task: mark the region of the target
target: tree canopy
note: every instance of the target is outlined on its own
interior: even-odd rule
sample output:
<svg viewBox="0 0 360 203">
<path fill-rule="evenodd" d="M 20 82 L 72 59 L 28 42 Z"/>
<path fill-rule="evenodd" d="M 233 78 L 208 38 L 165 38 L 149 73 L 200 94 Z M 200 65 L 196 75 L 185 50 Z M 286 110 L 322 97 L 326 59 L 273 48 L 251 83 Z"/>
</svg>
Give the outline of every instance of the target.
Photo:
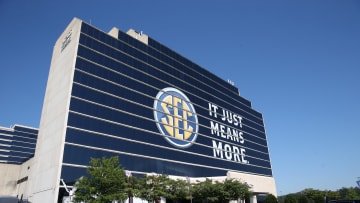
<svg viewBox="0 0 360 203">
<path fill-rule="evenodd" d="M 272 194 L 268 194 L 265 199 L 264 202 L 265 203 L 278 203 L 278 201 L 276 197 Z"/>
<path fill-rule="evenodd" d="M 228 202 L 232 200 L 245 199 L 249 197 L 251 193 L 250 189 L 251 187 L 245 183 L 239 181 L 234 179 L 227 179 L 223 182 L 215 181 L 214 182 L 210 179 L 206 179 L 206 180 L 201 182 L 199 181 L 193 185 L 191 190 L 193 194 L 193 198 L 197 201 L 216 202 Z"/>
<path fill-rule="evenodd" d="M 283 197 L 279 197 L 279 199 L 284 200 L 278 202 L 291 203 L 324 203 L 325 201 L 336 200 L 356 200 L 360 199 L 360 188 L 355 187 L 345 188 L 344 187 L 336 191 L 326 190 L 318 190 L 316 189 L 308 188 L 296 193 L 289 194 Z"/>
<path fill-rule="evenodd" d="M 198 202 L 228 202 L 232 200 L 244 199 L 249 197 L 251 193 L 251 187 L 247 184 L 234 179 L 227 179 L 223 182 L 215 181 L 208 179 L 194 183 L 180 179 L 170 179 L 167 175 L 161 174 L 149 174 L 138 177 L 132 176 L 124 171 L 126 170 L 120 165 L 118 157 L 114 157 L 108 158 L 105 157 L 101 158 L 91 158 L 90 165 L 87 169 L 88 176 L 81 177 L 75 185 L 76 188 L 74 202 L 98 203 L 115 201 L 122 202 L 129 198 L 129 202 L 131 203 L 132 197 L 137 197 L 150 202 L 159 202 L 162 197 L 177 202 L 193 199 Z"/>
<path fill-rule="evenodd" d="M 87 168 L 88 177 L 81 177 L 75 185 L 77 189 L 75 192 L 75 201 L 85 201 L 90 203 L 105 202 L 110 202 L 114 200 L 125 201 L 128 197 L 128 196 L 125 190 L 126 187 L 125 174 L 124 170 L 119 163 L 118 157 L 112 157 L 108 159 L 104 157 L 100 159 L 94 158 L 90 159 L 90 167 Z"/>
</svg>

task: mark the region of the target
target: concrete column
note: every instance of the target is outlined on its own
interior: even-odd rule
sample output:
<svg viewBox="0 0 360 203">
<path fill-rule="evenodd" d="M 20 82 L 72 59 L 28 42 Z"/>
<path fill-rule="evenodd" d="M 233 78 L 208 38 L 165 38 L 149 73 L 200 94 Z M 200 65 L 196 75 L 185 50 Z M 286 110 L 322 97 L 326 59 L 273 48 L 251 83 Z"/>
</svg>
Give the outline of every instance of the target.
<svg viewBox="0 0 360 203">
<path fill-rule="evenodd" d="M 257 196 L 255 195 L 251 197 L 250 198 L 250 203 L 257 203 Z"/>
</svg>

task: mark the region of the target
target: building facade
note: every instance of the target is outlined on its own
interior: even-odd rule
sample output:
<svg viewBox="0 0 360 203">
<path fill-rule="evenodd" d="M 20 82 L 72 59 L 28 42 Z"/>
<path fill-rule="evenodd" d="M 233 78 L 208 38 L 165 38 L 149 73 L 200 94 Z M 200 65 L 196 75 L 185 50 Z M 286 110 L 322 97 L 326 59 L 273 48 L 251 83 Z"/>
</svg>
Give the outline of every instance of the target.
<svg viewBox="0 0 360 203">
<path fill-rule="evenodd" d="M 216 177 L 221 179 L 228 178 L 237 178 L 249 183 L 255 193 L 276 193 L 262 114 L 253 109 L 249 101 L 240 96 L 237 88 L 141 32 L 130 30 L 126 33 L 114 27 L 108 34 L 80 20 L 75 17 L 55 44 L 51 64 L 42 113 L 32 171 L 29 176 L 31 188 L 27 198 L 32 202 L 56 202 L 61 199 L 64 184 L 60 180 L 71 187 L 77 179 L 86 174 L 86 168 L 91 157 L 118 156 L 122 166 L 134 173 L 153 173 L 192 178 Z"/>
<path fill-rule="evenodd" d="M 18 125 L 14 125 L 13 127 L 7 128 L 0 127 L 0 163 L 9 164 L 13 164 L 18 165 L 23 163 L 34 156 L 35 149 L 38 132 L 38 130 L 34 128 Z"/>
<path fill-rule="evenodd" d="M 15 125 L 9 128 L 0 127 L 0 186 L 0 195 L 10 195 L 17 196 L 21 199 L 25 194 L 29 194 L 28 182 L 28 178 L 31 168 L 30 170 L 31 161 L 34 156 L 35 151 L 38 132 L 38 129 L 33 128 L 19 125 Z"/>
</svg>

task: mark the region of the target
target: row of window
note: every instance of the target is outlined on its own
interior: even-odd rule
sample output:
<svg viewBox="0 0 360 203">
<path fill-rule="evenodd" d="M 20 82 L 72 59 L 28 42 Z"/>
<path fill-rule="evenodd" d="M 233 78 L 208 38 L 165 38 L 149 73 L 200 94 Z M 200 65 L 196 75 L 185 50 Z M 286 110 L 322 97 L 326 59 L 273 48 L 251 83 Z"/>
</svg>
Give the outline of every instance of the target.
<svg viewBox="0 0 360 203">
<path fill-rule="evenodd" d="M 240 157 L 242 145 L 228 145 L 224 142 L 219 146 L 220 142 L 215 139 L 211 139 L 200 135 L 193 146 L 183 151 L 172 148 L 159 133 L 154 133 L 153 129 L 156 123 L 138 119 L 129 115 L 119 115 L 120 119 L 129 121 L 123 121 L 117 122 L 99 117 L 81 114 L 76 112 L 71 112 L 69 116 L 68 126 L 79 129 L 87 129 L 83 132 L 73 131 L 68 128 L 66 142 L 70 142 L 79 144 L 107 149 L 124 151 L 128 153 L 137 153 L 144 156 L 151 155 L 162 158 L 167 158 L 177 160 L 184 158 L 186 162 L 195 163 L 207 157 L 217 157 L 233 163 L 233 171 L 240 167 L 240 159 L 246 159 L 253 166 L 266 167 L 270 167 L 269 157 L 267 153 L 262 153 L 259 151 L 251 149 L 246 149 L 246 153 L 244 153 L 244 157 Z M 181 154 L 190 152 L 192 153 L 188 158 Z M 130 140 L 134 144 L 124 143 L 123 140 Z M 216 148 L 220 147 L 220 150 L 214 149 L 214 141 L 217 143 Z M 96 132 L 94 136 L 91 135 L 91 132 Z M 215 163 L 222 165 L 219 160 Z M 202 157 L 193 156 L 197 154 Z M 149 148 L 143 146 L 144 144 Z M 155 146 L 161 146 L 156 148 Z"/>
<path fill-rule="evenodd" d="M 119 153 L 111 151 L 101 151 L 83 147 L 79 146 L 66 145 L 65 149 L 66 149 L 64 156 L 68 161 L 68 157 L 74 159 L 69 161 L 76 161 L 76 158 L 82 157 L 87 167 L 89 164 L 90 157 L 95 158 L 118 156 L 120 163 L 125 169 L 130 171 L 134 174 L 144 172 L 162 174 L 170 174 L 179 176 L 196 177 L 202 177 L 206 176 L 210 177 L 219 176 L 226 176 L 227 171 L 224 167 L 216 168 L 206 166 L 202 166 L 194 164 L 189 164 L 170 161 L 145 157 L 138 156 L 134 156 L 129 154 L 123 153 Z M 61 178 L 65 180 L 67 185 L 74 185 L 77 179 L 86 174 L 86 168 L 71 164 L 72 163 L 63 162 L 61 173 Z M 271 170 L 267 168 L 257 168 L 255 173 L 264 175 L 271 176 Z"/>
<path fill-rule="evenodd" d="M 210 91 L 216 91 L 223 96 L 228 97 L 230 96 L 232 100 L 231 103 L 238 102 L 247 105 L 249 108 L 252 104 L 247 100 L 239 96 L 237 91 L 229 91 L 229 88 L 224 88 L 224 86 L 219 83 L 214 81 L 221 81 L 223 85 L 224 84 L 228 85 L 228 84 L 207 71 L 206 71 L 206 76 L 197 72 L 193 69 L 186 66 L 182 63 L 170 58 L 157 50 L 148 47 L 146 50 L 141 50 L 136 47 L 133 47 L 119 41 L 115 46 L 111 46 L 104 44 L 104 42 L 95 39 L 91 37 L 85 35 L 81 35 L 80 42 L 81 44 L 98 51 L 112 58 L 116 59 L 120 61 L 125 57 L 135 58 L 134 59 L 141 63 L 147 64 L 151 66 L 155 69 L 159 69 L 165 71 L 165 72 L 170 71 L 172 75 L 177 76 L 182 76 L 183 78 L 188 80 L 192 77 L 191 83 L 195 84 L 195 86 L 200 86 L 196 83 L 209 86 L 207 87 L 211 89 Z M 213 80 L 208 77 L 212 77 L 210 76 L 217 78 L 217 80 Z M 261 116 L 261 114 L 257 112 L 253 113 L 258 116 Z M 198 70 L 204 70 L 197 66 Z M 207 81 L 206 83 L 203 81 Z"/>
<path fill-rule="evenodd" d="M 121 50 L 125 47 L 132 47 L 134 50 L 128 50 L 130 54 L 132 52 L 137 52 L 137 50 L 144 52 L 152 56 L 161 56 L 157 58 L 169 63 L 170 64 L 175 62 L 179 65 L 174 65 L 174 67 L 183 67 L 189 75 L 196 75 L 201 80 L 206 80 L 213 83 L 211 86 L 220 86 L 216 89 L 221 89 L 222 92 L 227 92 L 229 88 L 233 94 L 237 95 L 239 90 L 235 87 L 230 85 L 215 75 L 204 69 L 187 59 L 178 54 L 170 49 L 159 43 L 149 37 L 149 45 L 145 45 L 127 34 L 120 31 L 117 40 L 105 33 L 87 24 L 82 24 L 82 32 L 112 47 L 117 48 Z M 251 106 L 251 103 L 247 100 L 243 98 L 240 98 L 245 105 Z"/>
<path fill-rule="evenodd" d="M 124 126 L 128 126 L 132 128 L 142 129 L 146 129 L 148 135 L 143 135 L 139 133 L 135 135 L 127 134 L 121 136 L 133 136 L 131 139 L 152 143 L 159 143 L 154 141 L 153 135 L 159 135 L 155 121 L 152 119 L 135 115 L 122 110 L 116 110 L 100 106 L 96 104 L 91 104 L 87 102 L 73 98 L 71 104 L 71 111 L 83 114 L 82 116 L 76 116 L 69 119 L 68 125 L 80 127 L 86 128 L 87 122 L 91 122 L 94 125 L 87 127 L 92 129 L 97 132 L 101 132 L 109 134 L 117 135 L 121 134 L 122 128 L 118 129 L 111 126 L 120 124 Z M 250 156 L 268 160 L 268 154 L 266 142 L 260 142 L 252 137 L 244 133 L 245 141 L 243 144 L 223 139 L 218 136 L 207 133 L 209 130 L 200 126 L 196 143 L 204 145 L 211 148 L 212 144 L 212 140 L 226 144 L 228 144 L 244 148 L 248 151 Z M 196 153 L 205 153 L 205 150 L 201 150 Z M 105 129 L 103 125 L 109 126 Z M 167 146 L 167 143 L 160 142 Z M 83 116 L 90 117 L 88 118 L 83 118 Z M 94 119 L 90 118 L 94 116 Z"/>
<path fill-rule="evenodd" d="M 207 92 L 200 91 L 189 84 L 185 84 L 178 80 L 172 80 L 171 83 L 165 81 L 170 80 L 160 72 L 157 72 L 156 77 L 147 75 L 141 70 L 133 69 L 110 59 L 97 54 L 90 50 L 79 48 L 79 54 L 105 65 L 102 67 L 79 57 L 76 64 L 77 69 L 85 71 L 94 75 L 108 80 L 116 84 L 120 84 L 141 92 L 143 92 L 153 97 L 154 97 L 160 89 L 171 85 L 182 89 L 188 96 L 191 101 L 195 105 L 208 111 L 208 104 L 210 101 L 231 111 L 236 112 L 242 112 L 240 113 L 244 118 L 244 122 L 248 122 L 247 125 L 264 133 L 263 121 L 247 112 L 253 112 L 253 110 L 247 107 L 243 110 L 226 102 L 218 95 L 214 95 Z M 92 79 L 87 80 L 83 79 L 81 82 L 91 86 L 95 85 Z M 97 86 L 97 88 L 102 89 L 107 92 L 105 83 L 101 86 Z M 192 89 L 194 90 L 190 92 L 186 90 Z M 78 78 L 74 80 L 80 82 Z M 114 85 L 106 85 L 108 86 L 114 86 Z M 111 91 L 115 94 L 117 92 Z"/>
<path fill-rule="evenodd" d="M 150 173 L 153 172 L 160 174 L 169 174 L 183 176 L 200 177 L 209 176 L 222 176 L 226 175 L 226 172 L 230 170 L 242 172 L 250 172 L 256 174 L 272 176 L 271 169 L 266 167 L 255 167 L 252 165 L 239 164 L 234 168 L 235 163 L 223 161 L 217 161 L 213 159 L 199 158 L 193 162 L 179 161 L 182 157 L 178 157 L 173 160 L 165 158 L 166 159 L 129 153 L 127 151 L 117 150 L 112 150 L 101 148 L 96 148 L 88 146 L 69 143 L 66 143 L 64 152 L 63 163 L 67 165 L 85 166 L 89 165 L 90 158 L 96 158 L 118 156 L 121 164 L 126 170 L 144 172 Z M 70 179 L 72 178 L 66 177 L 66 172 L 63 167 L 62 178 Z M 152 149 L 152 151 L 158 151 L 158 149 Z M 77 174 L 74 178 L 80 178 Z M 72 171 L 73 175 L 78 173 Z M 75 170 L 75 167 L 70 167 L 74 170 Z M 129 147 L 134 146 L 132 143 Z M 140 147 L 135 148 L 140 150 Z M 126 145 L 122 145 L 124 148 Z"/>
<path fill-rule="evenodd" d="M 212 97 L 222 98 L 223 101 L 224 99 L 227 103 L 238 106 L 241 109 L 247 109 L 247 112 L 251 112 L 252 117 L 256 117 L 254 115 L 258 114 L 256 118 L 261 118 L 261 114 L 259 114 L 248 106 L 244 105 L 233 99 L 236 98 L 242 98 L 237 95 L 234 97 L 228 97 L 222 92 L 194 79 L 194 77 L 190 77 L 186 76 L 183 72 L 177 72 L 165 65 L 154 60 L 153 65 L 149 65 L 150 59 L 145 63 L 139 61 L 125 54 L 118 52 L 117 58 L 109 58 L 108 53 L 104 55 L 88 49 L 88 48 L 80 46 L 78 50 L 79 56 L 90 59 L 94 62 L 110 68 L 110 69 L 121 73 L 125 73 L 132 77 L 142 77 L 143 80 L 149 84 L 152 84 L 146 80 L 154 78 L 158 80 L 169 81 L 168 83 L 174 86 L 183 87 L 184 91 L 188 90 L 192 90 L 191 93 L 196 95 L 198 91 L 202 94 L 208 94 Z M 99 47 L 92 47 L 98 50 L 99 50 Z M 115 51 L 110 49 L 111 53 Z M 101 50 L 103 52 L 107 51 Z"/>
<path fill-rule="evenodd" d="M 37 135 L 38 131 L 37 129 L 29 128 L 28 127 L 15 125 L 14 127 L 8 129 L 6 128 L 0 128 L 0 162 L 4 163 L 13 164 L 20 164 L 24 162 L 30 158 L 34 156 L 36 144 Z"/>
<path fill-rule="evenodd" d="M 116 91 L 116 94 L 111 92 L 110 93 L 101 91 L 95 88 L 92 88 L 75 82 L 72 91 L 72 96 L 99 104 L 98 107 L 89 107 L 73 98 L 72 100 L 70 109 L 76 111 L 95 116 L 102 117 L 119 122 L 132 122 L 132 120 L 128 120 L 124 114 L 124 118 L 119 118 L 117 111 L 121 110 L 121 111 L 142 117 L 152 122 L 154 121 L 152 103 L 153 105 L 154 99 L 148 96 L 130 90 L 124 87 L 109 87 L 107 90 Z M 243 124 L 242 128 L 237 130 L 243 132 L 246 140 L 250 143 L 252 142 L 267 148 L 267 143 L 263 133 L 253 129 L 245 124 Z M 201 132 L 205 135 L 209 135 L 211 130 L 210 127 L 210 119 L 203 115 L 207 113 L 207 111 L 203 109 L 198 109 L 197 112 L 199 125 L 204 130 Z M 139 127 L 144 127 L 142 121 L 139 121 Z M 96 83 L 97 79 L 93 78 L 90 82 Z M 94 113 L 95 109 L 103 116 Z M 100 110 L 104 108 L 99 105 L 104 105 L 107 110 Z M 74 77 L 77 78 L 80 73 L 77 72 Z M 227 128 L 232 128 L 229 124 L 224 126 Z M 154 125 L 155 131 L 157 131 L 155 127 Z"/>
</svg>

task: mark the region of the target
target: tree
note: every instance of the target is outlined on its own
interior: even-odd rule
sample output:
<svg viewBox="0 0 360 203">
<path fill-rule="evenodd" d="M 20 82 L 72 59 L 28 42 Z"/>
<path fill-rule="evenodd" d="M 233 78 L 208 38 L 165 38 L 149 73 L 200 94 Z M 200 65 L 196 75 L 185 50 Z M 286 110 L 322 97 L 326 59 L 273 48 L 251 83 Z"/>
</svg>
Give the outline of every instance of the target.
<svg viewBox="0 0 360 203">
<path fill-rule="evenodd" d="M 90 163 L 90 167 L 87 168 L 87 172 L 90 177 L 83 177 L 79 179 L 75 185 L 77 189 L 75 193 L 75 202 L 86 201 L 84 202 L 94 203 L 111 202 L 114 200 L 122 201 L 126 200 L 128 196 L 125 190 L 126 186 L 126 179 L 124 170 L 119 163 L 118 157 L 117 156 L 109 158 L 104 157 L 100 159 L 96 158 L 91 158 Z"/>
<path fill-rule="evenodd" d="M 140 196 L 140 190 L 142 186 L 140 183 L 140 179 L 137 178 L 133 176 L 129 175 L 126 180 L 126 184 L 125 191 L 129 199 L 129 203 L 132 203 L 133 201 L 133 197 L 137 197 Z"/>
<path fill-rule="evenodd" d="M 247 184 L 234 179 L 226 179 L 223 184 L 224 186 L 224 190 L 226 195 L 227 196 L 223 199 L 228 202 L 232 200 L 245 199 L 250 197 L 251 193 L 250 189 L 252 188 Z"/>
<path fill-rule="evenodd" d="M 149 202 L 160 202 L 161 197 L 167 196 L 166 195 L 166 189 L 169 179 L 167 175 L 145 175 L 145 177 L 141 179 L 141 183 L 142 187 L 140 190 L 140 198 L 148 201 Z"/>
<path fill-rule="evenodd" d="M 326 195 L 327 200 L 338 200 L 340 199 L 340 195 L 338 191 L 328 191 L 327 190 Z"/>
<path fill-rule="evenodd" d="M 313 188 L 309 188 L 304 190 L 303 189 L 302 194 L 305 195 L 309 202 L 314 203 L 324 203 L 325 201 L 325 197 L 326 193 L 323 191 L 312 189 Z"/>
<path fill-rule="evenodd" d="M 284 203 L 297 203 L 297 199 L 295 195 L 296 194 L 289 194 L 285 196 Z"/>
<path fill-rule="evenodd" d="M 351 188 L 343 188 L 339 189 L 340 198 L 343 199 L 360 199 L 360 195 L 359 188 L 349 187 Z"/>
<path fill-rule="evenodd" d="M 242 183 L 237 180 L 231 179 L 227 179 L 223 182 L 215 181 L 214 183 L 211 179 L 207 179 L 202 182 L 198 181 L 197 183 L 192 186 L 192 195 L 195 201 L 218 202 L 228 202 L 232 200 L 245 199 L 249 197 L 251 193 L 249 184 Z"/>
<path fill-rule="evenodd" d="M 308 199 L 303 195 L 301 194 L 298 198 L 298 203 L 308 203 Z"/>
<path fill-rule="evenodd" d="M 199 181 L 192 186 L 192 195 L 193 199 L 200 202 L 204 201 L 209 202 L 214 202 L 218 201 L 218 194 L 217 194 L 220 189 L 221 188 L 217 188 L 215 184 L 213 184 L 211 179 L 206 179 L 206 180 L 201 182 Z"/>
<path fill-rule="evenodd" d="M 190 199 L 190 190 L 189 186 L 190 186 L 186 181 L 177 179 L 178 180 L 170 179 L 169 179 L 166 184 L 167 185 L 165 195 L 164 197 L 167 199 L 173 200 L 174 202 L 178 202 L 182 200 L 189 199 Z"/>
<path fill-rule="evenodd" d="M 272 194 L 268 194 L 265 199 L 264 202 L 265 203 L 278 203 L 278 201 L 276 197 Z"/>
</svg>

